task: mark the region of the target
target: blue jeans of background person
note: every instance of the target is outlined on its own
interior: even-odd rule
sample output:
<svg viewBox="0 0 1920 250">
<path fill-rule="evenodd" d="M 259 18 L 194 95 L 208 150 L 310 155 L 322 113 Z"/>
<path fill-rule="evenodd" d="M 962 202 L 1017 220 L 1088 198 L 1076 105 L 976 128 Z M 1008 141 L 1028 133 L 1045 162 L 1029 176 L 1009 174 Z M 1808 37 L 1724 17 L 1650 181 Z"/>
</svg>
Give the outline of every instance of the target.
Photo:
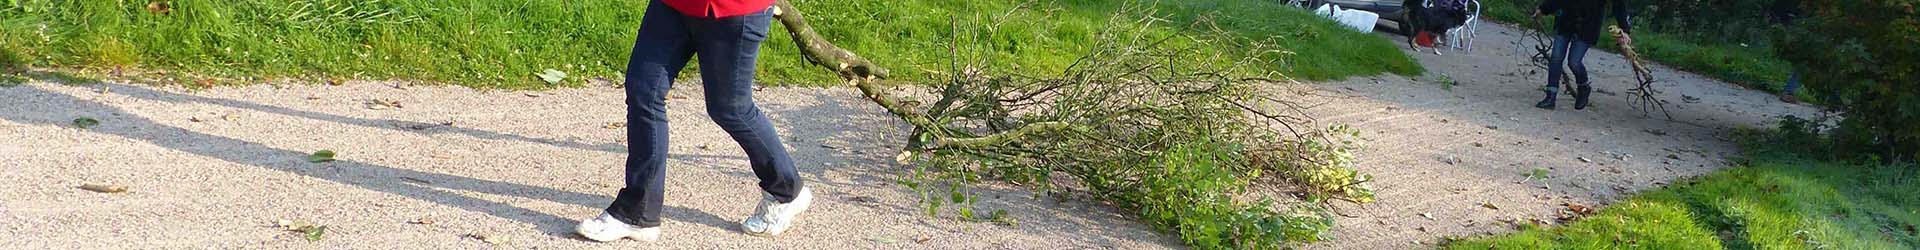
<svg viewBox="0 0 1920 250">
<path fill-rule="evenodd" d="M 792 202 L 802 184 L 793 163 L 771 123 L 756 106 L 752 98 L 755 67 L 759 46 L 768 36 L 772 15 L 770 10 L 744 16 L 713 18 L 687 16 L 656 0 L 646 10 L 627 68 L 626 85 L 629 124 L 627 134 L 631 146 L 626 165 L 626 184 L 606 211 L 629 225 L 648 227 L 660 225 L 669 139 L 666 100 L 673 81 L 694 55 L 699 57 L 708 115 L 744 149 L 759 180 L 759 187 L 780 202 Z"/>
<path fill-rule="evenodd" d="M 1792 96 L 1796 94 L 1801 85 L 1800 71 L 1796 69 L 1791 71 L 1790 76 L 1783 91 L 1784 95 Z"/>
<path fill-rule="evenodd" d="M 1588 85 L 1588 72 L 1584 64 L 1584 57 L 1591 44 L 1570 37 L 1566 35 L 1556 35 L 1553 39 L 1552 49 L 1549 55 L 1547 93 L 1554 94 L 1559 90 L 1563 74 L 1563 62 L 1572 69 L 1576 83 L 1582 85 Z"/>
</svg>

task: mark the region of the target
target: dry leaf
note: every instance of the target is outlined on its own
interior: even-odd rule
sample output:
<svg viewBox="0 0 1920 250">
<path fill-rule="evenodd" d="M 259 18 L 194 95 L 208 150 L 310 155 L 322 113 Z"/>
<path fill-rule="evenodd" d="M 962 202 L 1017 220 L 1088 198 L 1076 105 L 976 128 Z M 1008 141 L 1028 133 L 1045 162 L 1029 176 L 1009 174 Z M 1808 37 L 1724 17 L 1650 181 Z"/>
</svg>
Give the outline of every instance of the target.
<svg viewBox="0 0 1920 250">
<path fill-rule="evenodd" d="M 156 2 L 151 2 L 145 7 L 150 13 L 163 15 L 171 13 L 171 5 L 164 1 L 154 1 Z"/>
<path fill-rule="evenodd" d="M 420 219 L 415 219 L 407 221 L 408 224 L 425 225 L 429 225 L 434 224 L 437 222 L 436 221 L 430 218 L 418 218 Z"/>
<path fill-rule="evenodd" d="M 129 189 L 123 186 L 113 185 L 91 184 L 85 184 L 78 187 L 81 189 L 101 193 L 120 193 L 125 192 Z"/>
<path fill-rule="evenodd" d="M 430 181 L 425 180 L 411 177 L 400 177 L 403 181 L 412 182 L 422 184 L 432 184 L 432 182 Z"/>
<path fill-rule="evenodd" d="M 1576 214 L 1581 215 L 1591 215 L 1596 212 L 1591 208 L 1583 205 L 1577 204 L 1568 203 L 1564 205 L 1568 208 L 1568 209 Z"/>
<path fill-rule="evenodd" d="M 493 244 L 500 244 L 505 243 L 506 240 L 505 237 L 497 236 L 491 236 L 472 233 L 464 235 L 468 238 L 479 240 L 486 243 Z"/>
</svg>

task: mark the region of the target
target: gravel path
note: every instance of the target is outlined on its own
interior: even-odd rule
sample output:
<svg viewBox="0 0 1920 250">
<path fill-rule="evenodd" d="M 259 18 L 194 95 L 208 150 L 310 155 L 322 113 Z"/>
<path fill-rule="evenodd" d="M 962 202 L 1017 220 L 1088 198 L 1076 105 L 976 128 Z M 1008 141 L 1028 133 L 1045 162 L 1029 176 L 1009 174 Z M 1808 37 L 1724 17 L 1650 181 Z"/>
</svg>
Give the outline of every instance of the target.
<svg viewBox="0 0 1920 250">
<path fill-rule="evenodd" d="M 624 154 L 622 89 L 595 87 L 537 92 L 480 91 L 461 87 L 397 87 L 393 82 L 361 82 L 338 86 L 265 84 L 194 91 L 114 83 L 72 85 L 38 82 L 0 89 L 0 187 L 0 249 L 152 248 L 351 249 L 530 248 L 553 249 L 658 247 L 676 249 L 893 249 L 900 248 L 1035 249 L 1178 248 L 1178 240 L 1155 232 L 1105 206 L 1041 197 L 1014 188 L 990 187 L 980 191 L 983 210 L 1007 209 L 1017 225 L 958 222 L 950 209 L 939 218 L 924 217 L 917 194 L 893 182 L 909 168 L 891 162 L 907 128 L 847 89 L 769 88 L 756 94 L 782 133 L 819 200 L 792 232 L 773 240 L 740 234 L 736 222 L 748 215 L 760 195 L 740 148 L 704 115 L 699 89 L 676 89 L 669 112 L 674 125 L 664 242 L 650 244 L 628 241 L 609 244 L 589 243 L 570 233 L 577 220 L 596 215 L 620 186 Z M 328 226 L 323 239 L 315 243 L 275 225 L 282 220 Z M 75 188 L 85 184 L 124 185 L 131 191 L 113 195 Z M 338 161 L 310 164 L 305 157 L 316 150 L 338 151 Z M 100 125 L 80 130 L 71 122 L 80 116 L 98 119 Z"/>
<path fill-rule="evenodd" d="M 619 186 L 623 154 L 621 89 L 595 87 L 537 92 L 482 91 L 458 87 L 418 87 L 390 82 L 361 82 L 338 86 L 264 84 L 193 91 L 114 83 L 71 85 L 37 82 L 0 89 L 0 185 L 0 248 L 396 248 L 632 248 L 644 243 L 589 244 L 569 233 L 576 220 L 597 214 Z M 1374 174 L 1379 203 L 1339 206 L 1342 216 L 1329 241 L 1308 246 L 1319 249 L 1421 249 L 1445 237 L 1508 231 L 1514 223 L 1555 220 L 1571 204 L 1597 207 L 1631 193 L 1727 166 L 1722 159 L 1739 153 L 1729 136 L 1735 127 L 1766 127 L 1782 115 L 1812 116 L 1813 107 L 1778 103 L 1770 95 L 1664 67 L 1653 67 L 1677 120 L 1647 118 L 1625 105 L 1629 75 L 1620 56 L 1595 50 L 1588 58 L 1598 89 L 1593 109 L 1552 111 L 1531 108 L 1542 76 L 1527 74 L 1514 43 L 1520 33 L 1502 25 L 1486 25 L 1474 51 L 1415 55 L 1431 71 L 1427 77 L 1367 77 L 1314 85 L 1296 98 L 1323 104 L 1311 110 L 1324 122 L 1351 124 L 1363 130 L 1370 146 L 1360 153 L 1362 171 Z M 678 249 L 888 249 L 901 248 L 1032 249 L 1177 248 L 1180 243 L 1102 205 L 1048 198 L 1005 186 L 982 189 L 983 209 L 1007 209 L 1019 223 L 1011 226 L 924 217 L 916 194 L 892 182 L 906 167 L 890 162 L 907 128 L 844 88 L 767 88 L 756 95 L 776 122 L 820 200 L 792 233 L 773 240 L 740 234 L 734 222 L 748 214 L 759 195 L 739 148 L 705 117 L 698 89 L 681 88 L 669 102 L 674 131 L 665 240 L 655 246 Z M 329 226 L 324 239 L 313 243 L 274 224 L 281 220 Z M 130 192 L 104 195 L 75 188 L 84 184 L 125 185 Z M 305 155 L 316 150 L 338 151 L 338 162 L 308 163 Z M 98 119 L 101 125 L 79 130 L 71 122 L 80 116 Z M 1441 75 L 1461 83 L 1447 90 L 1436 83 Z M 1544 178 L 1528 178 L 1537 168 L 1548 173 Z"/>
</svg>

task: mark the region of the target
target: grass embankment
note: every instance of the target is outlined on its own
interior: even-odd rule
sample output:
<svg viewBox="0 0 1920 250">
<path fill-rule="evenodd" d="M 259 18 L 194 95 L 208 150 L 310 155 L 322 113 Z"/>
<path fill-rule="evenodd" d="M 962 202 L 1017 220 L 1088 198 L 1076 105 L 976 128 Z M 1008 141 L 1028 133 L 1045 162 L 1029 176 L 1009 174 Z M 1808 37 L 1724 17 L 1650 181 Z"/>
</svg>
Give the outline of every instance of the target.
<svg viewBox="0 0 1920 250">
<path fill-rule="evenodd" d="M 166 9 L 142 0 L 78 1 L 24 0 L 0 2 L 0 54 L 11 54 L 32 66 L 74 69 L 134 68 L 144 72 L 165 72 L 176 83 L 213 79 L 225 84 L 243 84 L 261 78 L 392 79 L 426 80 L 478 87 L 521 89 L 549 87 L 534 75 L 551 68 L 573 75 L 563 86 L 593 77 L 619 79 L 648 1 L 481 0 L 463 1 L 387 0 L 166 1 Z M 951 62 L 947 47 L 956 23 L 1003 22 L 988 46 L 992 67 L 1001 72 L 1040 75 L 1059 73 L 1096 42 L 1091 40 L 1125 5 L 1147 1 L 1067 0 L 1016 7 L 1027 1 L 858 0 L 795 0 L 822 34 L 840 45 L 893 69 L 899 79 L 918 80 L 937 74 Z M 1245 42 L 1268 41 L 1292 54 L 1242 50 L 1235 47 L 1206 48 L 1197 53 L 1270 53 L 1280 61 L 1269 68 L 1302 79 L 1328 79 L 1385 73 L 1419 74 L 1419 66 L 1384 40 L 1341 29 L 1306 12 L 1259 0 L 1159 2 L 1156 14 L 1167 20 L 1151 31 L 1158 36 L 1177 34 L 1207 15 L 1223 32 L 1189 32 Z M 760 75 L 765 82 L 790 85 L 824 85 L 836 83 L 832 75 L 806 64 L 780 26 L 776 25 L 762 52 Z"/>
<path fill-rule="evenodd" d="M 1755 89 L 1776 93 L 1782 91 L 1791 71 L 1791 64 L 1775 54 L 1772 48 L 1768 47 L 1769 41 L 1730 42 L 1725 39 L 1710 39 L 1698 31 L 1672 30 L 1658 30 L 1642 26 L 1636 26 L 1633 36 L 1636 47 L 1643 58 L 1687 71 L 1694 72 Z M 1525 25 L 1530 22 L 1528 16 L 1538 6 L 1539 0 L 1484 0 L 1483 15 L 1492 20 L 1505 23 Z M 1615 51 L 1617 47 L 1610 41 L 1602 41 L 1598 48 Z M 1803 95 L 1802 99 L 1809 99 L 1813 96 Z M 1613 25 L 1611 19 L 1605 24 Z"/>
<path fill-rule="evenodd" d="M 1920 167 L 1822 160 L 1763 141 L 1748 142 L 1748 160 L 1737 167 L 1637 195 L 1565 226 L 1550 228 L 1532 227 L 1512 234 L 1453 242 L 1448 249 L 1920 249 L 1920 175 Z"/>
</svg>

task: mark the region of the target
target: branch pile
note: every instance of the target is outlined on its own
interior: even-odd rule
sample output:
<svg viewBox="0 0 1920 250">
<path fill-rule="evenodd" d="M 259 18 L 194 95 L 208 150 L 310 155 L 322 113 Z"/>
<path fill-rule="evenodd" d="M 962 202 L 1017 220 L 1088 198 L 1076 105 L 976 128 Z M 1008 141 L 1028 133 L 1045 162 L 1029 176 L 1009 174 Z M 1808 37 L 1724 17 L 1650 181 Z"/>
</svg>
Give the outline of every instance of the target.
<svg viewBox="0 0 1920 250">
<path fill-rule="evenodd" d="M 884 68 L 832 44 L 808 27 L 799 10 L 782 0 L 779 19 L 810 62 L 835 72 L 869 99 L 915 129 L 898 161 L 917 163 L 916 176 L 932 173 L 963 184 L 988 176 L 1046 191 L 1061 184 L 1140 212 L 1150 222 L 1178 232 L 1195 246 L 1276 246 L 1279 241 L 1312 241 L 1331 224 L 1331 219 L 1313 209 L 1284 211 L 1233 198 L 1255 180 L 1275 177 L 1298 184 L 1307 201 L 1335 199 L 1370 203 L 1369 177 L 1352 169 L 1355 131 L 1344 127 L 1317 128 L 1298 103 L 1276 98 L 1276 85 L 1297 84 L 1258 70 L 1286 52 L 1264 47 L 1265 41 L 1237 41 L 1187 35 L 1155 36 L 1145 30 L 1167 21 L 1149 13 L 1139 20 L 1116 14 L 1106 30 L 1096 34 L 1097 45 L 1057 75 L 1029 76 L 976 67 L 994 59 L 990 48 L 997 24 L 954 22 L 953 40 L 948 49 L 954 60 L 936 84 L 890 84 Z M 1204 54 L 1197 49 L 1209 46 L 1246 46 L 1253 55 Z M 895 85 L 925 86 L 930 102 L 898 95 Z M 1186 28 L 1219 30 L 1204 19 Z M 971 201 L 956 193 L 953 203 Z M 935 207 L 945 198 L 931 198 Z"/>
</svg>

